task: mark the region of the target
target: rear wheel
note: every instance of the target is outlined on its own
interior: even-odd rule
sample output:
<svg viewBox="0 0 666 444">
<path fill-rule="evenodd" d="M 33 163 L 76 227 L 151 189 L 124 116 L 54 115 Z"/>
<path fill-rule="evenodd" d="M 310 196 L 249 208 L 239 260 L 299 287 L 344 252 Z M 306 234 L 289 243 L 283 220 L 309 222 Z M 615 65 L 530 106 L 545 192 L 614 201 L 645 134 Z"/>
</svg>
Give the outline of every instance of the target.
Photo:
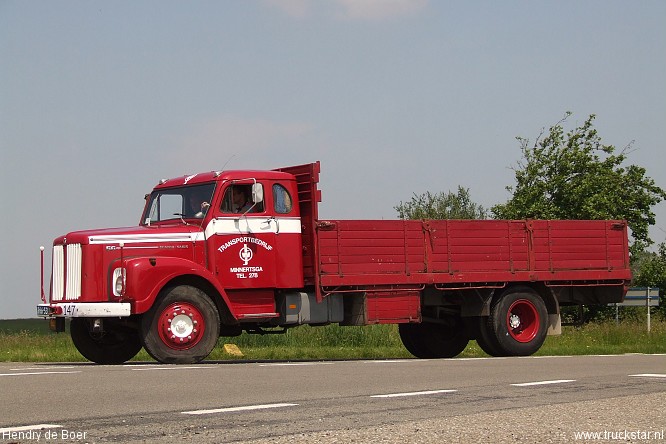
<svg viewBox="0 0 666 444">
<path fill-rule="evenodd" d="M 213 302 L 207 295 L 197 288 L 186 285 L 169 287 L 162 291 L 155 305 L 143 316 L 141 324 L 141 335 L 144 348 L 156 360 L 163 363 L 174 363 L 179 364 L 199 362 L 207 357 L 215 346 L 219 337 L 220 327 L 220 319 L 218 311 Z"/>
<path fill-rule="evenodd" d="M 406 349 L 416 357 L 425 359 L 432 358 L 451 358 L 456 356 L 462 352 L 466 347 L 469 341 L 467 334 L 460 320 L 452 317 L 447 319 L 448 323 L 442 323 L 400 324 L 399 329 L 401 339 Z"/>
<path fill-rule="evenodd" d="M 431 357 L 431 354 L 428 348 L 424 344 L 422 339 L 421 328 L 422 324 L 405 323 L 398 325 L 398 329 L 401 340 L 406 349 L 413 355 L 418 358 L 426 359 Z"/>
<path fill-rule="evenodd" d="M 479 317 L 478 322 L 478 331 L 476 340 L 480 348 L 489 355 L 494 357 L 505 356 L 505 354 L 502 350 L 496 338 L 492 333 L 493 328 L 488 315 L 483 317 Z"/>
<path fill-rule="evenodd" d="M 543 299 L 532 289 L 528 287 L 515 287 L 504 292 L 491 306 L 491 312 L 484 331 L 482 326 L 481 337 L 480 347 L 486 346 L 489 350 L 483 350 L 494 356 L 528 356 L 536 352 L 542 345 L 546 338 L 548 313 Z"/>
<path fill-rule="evenodd" d="M 133 358 L 142 348 L 142 344 L 138 332 L 134 329 L 119 324 L 111 320 L 104 320 L 103 329 L 99 332 L 93 332 L 91 326 L 92 319 L 84 318 L 72 318 L 70 325 L 70 332 L 73 343 L 82 356 L 91 361 L 100 364 L 121 364 Z"/>
</svg>

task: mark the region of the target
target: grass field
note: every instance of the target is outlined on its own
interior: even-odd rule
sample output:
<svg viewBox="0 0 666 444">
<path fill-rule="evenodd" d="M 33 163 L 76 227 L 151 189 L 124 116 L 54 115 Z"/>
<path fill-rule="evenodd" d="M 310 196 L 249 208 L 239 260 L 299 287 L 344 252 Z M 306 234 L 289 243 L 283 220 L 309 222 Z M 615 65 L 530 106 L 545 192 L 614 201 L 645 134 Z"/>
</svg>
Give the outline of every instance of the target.
<svg viewBox="0 0 666 444">
<path fill-rule="evenodd" d="M 286 334 L 261 336 L 244 334 L 233 338 L 222 338 L 208 360 L 227 360 L 240 358 L 225 353 L 223 343 L 236 344 L 244 355 L 244 360 L 271 360 L 405 358 L 412 357 L 403 347 L 397 332 L 397 325 L 380 325 L 361 327 L 341 327 L 335 324 L 324 327 L 303 326 L 289 330 Z M 628 353 L 666 353 L 666 321 L 653 321 L 650 335 L 646 330 L 645 322 L 624 322 L 617 325 L 613 322 L 587 324 L 581 327 L 564 327 L 562 336 L 549 336 L 537 355 L 619 354 Z M 47 323 L 40 319 L 0 321 L 0 361 L 23 362 L 75 362 L 86 361 L 75 348 L 68 334 L 56 334 L 49 331 Z M 487 356 L 478 346 L 474 340 L 459 357 L 478 357 Z M 133 360 L 137 361 L 152 361 L 143 349 Z"/>
</svg>

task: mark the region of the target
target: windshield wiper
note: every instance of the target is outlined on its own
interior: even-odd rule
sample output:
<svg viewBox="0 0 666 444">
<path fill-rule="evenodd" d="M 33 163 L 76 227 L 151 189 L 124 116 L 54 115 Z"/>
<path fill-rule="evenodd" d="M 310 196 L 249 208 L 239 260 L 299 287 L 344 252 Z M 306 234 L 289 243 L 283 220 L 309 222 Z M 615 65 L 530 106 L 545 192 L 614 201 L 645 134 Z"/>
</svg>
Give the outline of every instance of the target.
<svg viewBox="0 0 666 444">
<path fill-rule="evenodd" d="M 174 216 L 179 216 L 182 223 L 186 225 L 187 226 L 192 225 L 190 224 L 184 220 L 184 216 L 186 216 L 182 213 L 173 213 Z"/>
</svg>

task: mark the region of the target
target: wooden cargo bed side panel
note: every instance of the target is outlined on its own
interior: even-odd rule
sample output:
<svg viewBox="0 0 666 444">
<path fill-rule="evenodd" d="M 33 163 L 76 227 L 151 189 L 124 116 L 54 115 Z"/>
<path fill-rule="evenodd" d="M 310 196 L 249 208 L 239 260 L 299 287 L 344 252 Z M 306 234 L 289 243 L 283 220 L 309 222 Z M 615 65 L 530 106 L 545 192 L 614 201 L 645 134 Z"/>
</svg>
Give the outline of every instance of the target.
<svg viewBox="0 0 666 444">
<path fill-rule="evenodd" d="M 626 279 L 630 276 L 626 227 L 619 221 L 492 221 L 434 221 L 326 221 L 318 233 L 320 283 L 325 286 L 352 285 L 420 285 L 438 283 L 475 283 L 546 279 L 552 281 Z"/>
<path fill-rule="evenodd" d="M 404 221 L 328 221 L 334 228 L 318 231 L 320 265 L 321 275 L 330 274 L 345 276 L 364 274 L 407 274 L 425 271 L 424 260 L 423 233 L 420 222 Z"/>
<path fill-rule="evenodd" d="M 534 247 L 535 269 L 540 271 L 593 270 L 627 269 L 626 258 L 626 237 L 624 229 L 614 228 L 615 222 L 610 221 L 533 221 L 534 231 Z"/>
<path fill-rule="evenodd" d="M 447 221 L 428 221 L 432 246 L 432 252 L 430 256 L 430 269 L 434 272 L 447 272 L 452 273 L 482 271 L 503 271 L 510 272 L 527 270 L 529 266 L 529 250 L 528 239 L 524 221 L 503 221 L 481 220 L 477 221 L 461 220 L 449 220 Z"/>
</svg>

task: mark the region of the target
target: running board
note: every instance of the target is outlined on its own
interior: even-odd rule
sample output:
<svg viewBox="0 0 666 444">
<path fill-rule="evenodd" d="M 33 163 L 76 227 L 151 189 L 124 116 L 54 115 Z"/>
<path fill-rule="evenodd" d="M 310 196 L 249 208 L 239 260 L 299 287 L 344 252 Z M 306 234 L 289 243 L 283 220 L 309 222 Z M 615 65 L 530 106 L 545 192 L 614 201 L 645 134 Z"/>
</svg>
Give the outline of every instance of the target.
<svg viewBox="0 0 666 444">
<path fill-rule="evenodd" d="M 270 319 L 279 317 L 279 313 L 252 313 L 248 314 L 242 314 L 238 315 L 238 319 L 241 320 L 247 320 L 266 319 Z"/>
</svg>

